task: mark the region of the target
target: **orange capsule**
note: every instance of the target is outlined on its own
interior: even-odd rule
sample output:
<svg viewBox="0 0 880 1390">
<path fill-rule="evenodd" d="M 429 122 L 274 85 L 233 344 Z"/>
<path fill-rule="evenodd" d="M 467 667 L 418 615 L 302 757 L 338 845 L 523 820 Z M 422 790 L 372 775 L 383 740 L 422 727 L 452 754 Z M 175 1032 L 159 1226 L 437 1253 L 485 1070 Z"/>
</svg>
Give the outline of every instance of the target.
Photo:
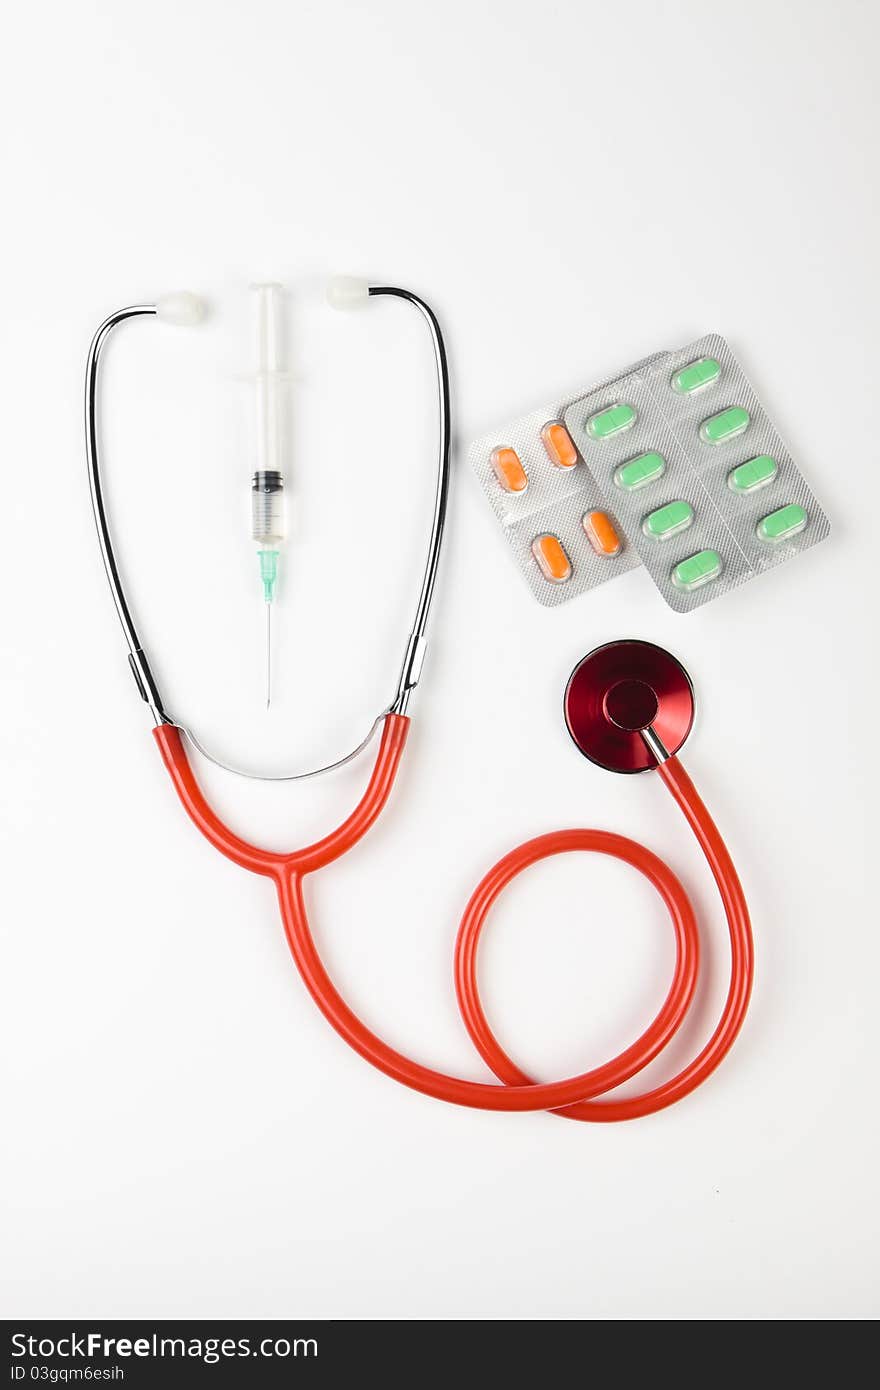
<svg viewBox="0 0 880 1390">
<path fill-rule="evenodd" d="M 545 425 L 540 433 L 550 459 L 556 466 L 567 469 L 575 466 L 578 460 L 577 450 L 563 424 L 556 422 L 552 422 Z"/>
<path fill-rule="evenodd" d="M 582 525 L 593 549 L 598 555 L 612 556 L 618 554 L 621 548 L 621 543 L 616 531 L 609 517 L 603 511 L 592 511 L 585 514 L 582 519 Z"/>
<path fill-rule="evenodd" d="M 528 484 L 528 477 L 518 455 L 514 449 L 509 447 L 498 447 L 491 454 L 491 465 L 499 483 L 504 490 L 515 493 L 524 491 Z"/>
<path fill-rule="evenodd" d="M 567 555 L 559 539 L 554 535 L 546 533 L 538 536 L 533 540 L 531 547 L 532 553 L 545 579 L 554 583 L 563 583 L 571 577 L 571 566 Z"/>
</svg>

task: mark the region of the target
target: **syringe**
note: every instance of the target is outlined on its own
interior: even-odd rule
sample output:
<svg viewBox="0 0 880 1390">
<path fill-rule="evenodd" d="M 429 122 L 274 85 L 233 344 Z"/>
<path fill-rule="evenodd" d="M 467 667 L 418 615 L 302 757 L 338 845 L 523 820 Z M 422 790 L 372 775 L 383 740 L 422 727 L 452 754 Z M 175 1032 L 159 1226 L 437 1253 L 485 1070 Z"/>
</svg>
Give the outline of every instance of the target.
<svg viewBox="0 0 880 1390">
<path fill-rule="evenodd" d="M 284 430 L 283 394 L 289 379 L 282 365 L 282 332 L 279 314 L 283 287 L 275 283 L 262 283 L 252 287 L 256 300 L 257 365 L 255 377 L 256 397 L 256 467 L 252 481 L 252 536 L 259 546 L 258 556 L 266 611 L 266 707 L 269 708 L 271 697 L 271 611 L 275 596 L 280 548 L 285 538 L 284 480 L 281 467 Z"/>
</svg>

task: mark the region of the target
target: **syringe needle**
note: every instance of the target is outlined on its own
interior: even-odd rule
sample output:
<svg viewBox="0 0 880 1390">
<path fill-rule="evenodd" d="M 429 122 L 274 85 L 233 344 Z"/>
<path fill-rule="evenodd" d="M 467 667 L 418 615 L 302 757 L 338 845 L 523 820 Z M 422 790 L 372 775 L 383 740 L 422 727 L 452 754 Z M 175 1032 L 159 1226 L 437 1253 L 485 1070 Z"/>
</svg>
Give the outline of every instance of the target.
<svg viewBox="0 0 880 1390">
<path fill-rule="evenodd" d="M 271 699 L 271 611 L 272 607 L 271 603 L 266 603 L 267 624 L 266 627 L 266 709 L 269 710 Z"/>
</svg>

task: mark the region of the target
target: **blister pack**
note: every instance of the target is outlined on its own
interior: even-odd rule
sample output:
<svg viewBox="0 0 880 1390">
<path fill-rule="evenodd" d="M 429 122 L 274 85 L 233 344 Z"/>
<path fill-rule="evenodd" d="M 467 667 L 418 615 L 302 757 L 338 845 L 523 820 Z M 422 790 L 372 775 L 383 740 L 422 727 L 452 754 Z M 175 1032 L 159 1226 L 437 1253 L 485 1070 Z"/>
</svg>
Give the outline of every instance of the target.
<svg viewBox="0 0 880 1390">
<path fill-rule="evenodd" d="M 558 404 L 538 409 L 473 442 L 468 456 L 491 506 L 503 528 L 518 565 L 537 601 L 548 606 L 559 604 L 639 564 L 639 559 L 561 420 L 564 408 Z"/>
<path fill-rule="evenodd" d="M 559 405 L 536 410 L 473 442 L 468 457 L 534 596 L 544 605 L 558 605 L 643 562 L 669 606 L 680 612 L 690 611 L 825 538 L 831 527 L 725 339 L 711 333 L 675 351 L 659 352 Z"/>
<path fill-rule="evenodd" d="M 689 611 L 823 539 L 831 528 L 726 340 L 712 333 L 676 351 L 657 356 L 572 402 L 564 411 L 564 423 L 666 602 L 677 611 Z"/>
</svg>

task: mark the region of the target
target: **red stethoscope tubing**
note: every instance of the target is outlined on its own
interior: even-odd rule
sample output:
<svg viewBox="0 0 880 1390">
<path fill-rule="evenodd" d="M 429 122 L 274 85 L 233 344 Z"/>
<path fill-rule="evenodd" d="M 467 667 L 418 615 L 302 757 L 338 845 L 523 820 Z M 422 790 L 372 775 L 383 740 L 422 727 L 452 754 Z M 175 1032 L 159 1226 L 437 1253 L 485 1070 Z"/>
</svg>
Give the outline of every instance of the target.
<svg viewBox="0 0 880 1390">
<path fill-rule="evenodd" d="M 309 847 L 287 854 L 268 852 L 236 836 L 209 806 L 195 779 L 178 728 L 164 723 L 153 731 L 164 761 L 185 810 L 199 830 L 219 851 L 241 866 L 275 881 L 288 944 L 303 980 L 322 1013 L 346 1042 L 367 1061 L 399 1082 L 438 1099 L 465 1106 L 504 1111 L 551 1110 L 573 1120 L 608 1122 L 637 1118 L 667 1107 L 690 1093 L 714 1071 L 734 1043 L 747 1011 L 753 976 L 753 948 L 749 914 L 736 870 L 718 831 L 687 773 L 674 756 L 657 769 L 688 821 L 712 871 L 726 913 L 731 945 L 731 980 L 721 1017 L 710 1039 L 695 1058 L 673 1078 L 640 1095 L 623 1099 L 596 1099 L 636 1075 L 664 1049 L 682 1023 L 695 993 L 699 963 L 699 941 L 694 910 L 680 881 L 658 857 L 637 842 L 615 834 L 591 829 L 559 830 L 525 842 L 500 860 L 482 880 L 464 911 L 455 947 L 455 984 L 462 1017 L 476 1049 L 502 1084 L 471 1082 L 427 1067 L 390 1047 L 358 1018 L 336 989 L 321 960 L 308 921 L 303 892 L 303 878 L 337 859 L 361 839 L 383 809 L 393 786 L 409 728 L 408 717 L 391 713 L 385 719 L 376 763 L 363 798 L 349 817 L 333 832 Z M 486 918 L 497 897 L 517 874 L 540 859 L 578 849 L 610 854 L 639 870 L 654 886 L 669 911 L 676 943 L 675 967 L 668 994 L 652 1023 L 635 1042 L 606 1064 L 571 1078 L 547 1083 L 535 1082 L 504 1052 L 490 1028 L 481 1003 L 477 981 L 477 947 Z"/>
</svg>

